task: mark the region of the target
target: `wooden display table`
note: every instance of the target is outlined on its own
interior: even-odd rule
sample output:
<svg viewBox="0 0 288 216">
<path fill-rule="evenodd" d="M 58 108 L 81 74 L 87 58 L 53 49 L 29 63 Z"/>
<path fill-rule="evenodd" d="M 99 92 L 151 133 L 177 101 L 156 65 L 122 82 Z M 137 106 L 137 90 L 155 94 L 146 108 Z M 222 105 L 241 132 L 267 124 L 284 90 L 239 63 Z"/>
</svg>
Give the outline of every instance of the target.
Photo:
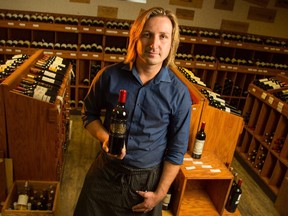
<svg viewBox="0 0 288 216">
<path fill-rule="evenodd" d="M 221 161 L 211 152 L 205 151 L 200 159 L 192 159 L 191 155 L 187 153 L 178 175 L 175 180 L 173 186 L 173 190 L 172 211 L 174 215 L 197 215 L 201 216 L 224 215 L 230 215 L 224 209 L 233 179 L 233 175 Z M 234 215 L 241 215 L 238 211 Z"/>
</svg>

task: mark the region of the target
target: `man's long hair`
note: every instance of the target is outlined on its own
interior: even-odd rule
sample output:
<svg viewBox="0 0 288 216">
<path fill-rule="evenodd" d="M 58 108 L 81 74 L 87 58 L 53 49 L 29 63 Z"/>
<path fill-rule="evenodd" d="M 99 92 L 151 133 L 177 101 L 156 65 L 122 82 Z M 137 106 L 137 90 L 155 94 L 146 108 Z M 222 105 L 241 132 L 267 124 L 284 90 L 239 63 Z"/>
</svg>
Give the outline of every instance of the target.
<svg viewBox="0 0 288 216">
<path fill-rule="evenodd" d="M 180 38 L 179 31 L 179 27 L 177 18 L 172 12 L 168 10 L 164 10 L 163 8 L 159 7 L 154 7 L 150 9 L 141 13 L 138 17 L 134 22 L 130 30 L 130 35 L 129 42 L 126 59 L 125 58 L 125 63 L 130 63 L 130 66 L 136 60 L 137 54 L 137 50 L 136 46 L 144 27 L 144 26 L 148 19 L 152 17 L 159 16 L 165 16 L 169 18 L 172 24 L 172 41 L 171 48 L 169 54 L 163 63 L 163 66 L 173 66 L 175 57 L 179 44 Z"/>
</svg>

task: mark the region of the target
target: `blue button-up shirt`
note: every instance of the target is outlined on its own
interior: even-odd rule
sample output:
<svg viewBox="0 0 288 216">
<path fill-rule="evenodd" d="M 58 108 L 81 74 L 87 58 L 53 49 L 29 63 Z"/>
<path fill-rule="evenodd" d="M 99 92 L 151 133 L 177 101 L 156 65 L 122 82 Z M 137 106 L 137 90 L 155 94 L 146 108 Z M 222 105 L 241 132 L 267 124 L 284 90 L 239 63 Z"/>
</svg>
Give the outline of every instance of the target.
<svg viewBox="0 0 288 216">
<path fill-rule="evenodd" d="M 104 127 L 109 131 L 109 122 L 112 110 L 116 106 L 120 89 L 127 89 L 127 94 L 126 107 L 129 113 L 128 114 L 126 145 L 126 155 L 121 162 L 139 168 L 147 168 L 160 164 L 163 160 L 167 160 L 174 164 L 183 164 L 183 157 L 187 150 L 190 124 L 191 106 L 191 101 L 189 92 L 185 85 L 179 80 L 171 70 L 163 66 L 159 73 L 148 83 L 143 85 L 137 72 L 135 66 L 130 70 L 129 65 L 122 63 L 118 63 L 105 69 L 94 79 L 90 90 L 85 99 L 84 109 L 82 114 L 84 126 L 95 120 L 100 120 L 101 110 L 105 109 L 106 111 L 104 123 Z"/>
</svg>

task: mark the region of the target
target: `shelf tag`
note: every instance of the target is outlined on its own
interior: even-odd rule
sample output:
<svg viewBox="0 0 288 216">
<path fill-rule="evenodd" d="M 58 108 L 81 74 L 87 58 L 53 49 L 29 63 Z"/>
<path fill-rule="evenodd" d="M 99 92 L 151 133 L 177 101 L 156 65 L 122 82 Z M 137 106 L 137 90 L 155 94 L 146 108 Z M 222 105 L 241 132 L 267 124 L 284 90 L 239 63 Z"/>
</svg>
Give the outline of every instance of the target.
<svg viewBox="0 0 288 216">
<path fill-rule="evenodd" d="M 98 58 L 100 56 L 97 54 L 93 54 L 93 57 Z"/>
<path fill-rule="evenodd" d="M 187 170 L 192 170 L 197 168 L 194 166 L 189 166 L 184 168 Z"/>
<path fill-rule="evenodd" d="M 208 40 L 206 39 L 202 39 L 202 42 L 208 42 Z"/>
<path fill-rule="evenodd" d="M 89 55 L 85 53 L 82 54 L 83 57 L 87 57 Z"/>
<path fill-rule="evenodd" d="M 89 31 L 91 29 L 87 28 L 84 27 L 83 30 L 85 31 Z"/>
<path fill-rule="evenodd" d="M 189 66 L 192 64 L 189 62 L 184 63 Z"/>
<path fill-rule="evenodd" d="M 193 161 L 193 164 L 200 165 L 198 164 L 203 164 L 203 162 L 201 161 Z"/>
<path fill-rule="evenodd" d="M 24 23 L 19 23 L 19 26 L 24 27 L 27 25 Z"/>
<path fill-rule="evenodd" d="M 6 23 L 10 26 L 14 26 L 14 23 L 10 22 Z"/>
<path fill-rule="evenodd" d="M 202 165 L 202 168 L 212 168 L 212 166 L 210 165 Z"/>
<path fill-rule="evenodd" d="M 221 170 L 219 169 L 210 169 L 210 172 L 217 173 L 221 172 Z"/>
<path fill-rule="evenodd" d="M 274 98 L 270 96 L 268 99 L 268 103 L 271 104 L 273 103 L 274 99 Z"/>
<path fill-rule="evenodd" d="M 267 96 L 267 93 L 263 92 L 261 96 L 262 99 L 265 100 Z"/>
<path fill-rule="evenodd" d="M 120 57 L 117 59 L 121 60 L 124 60 L 124 57 Z"/>
<path fill-rule="evenodd" d="M 274 50 L 279 51 L 280 51 L 280 48 L 277 48 Z"/>
<path fill-rule="evenodd" d="M 238 70 L 238 67 L 233 67 L 233 70 Z"/>
<path fill-rule="evenodd" d="M 105 32 L 113 34 L 118 34 L 118 31 L 108 30 Z"/>
<path fill-rule="evenodd" d="M 223 65 L 219 66 L 224 69 L 227 67 Z"/>
<path fill-rule="evenodd" d="M 255 87 L 254 89 L 253 87 L 252 90 L 255 94 L 256 90 Z"/>
<path fill-rule="evenodd" d="M 1 47 L 0 49 L 1 53 L 3 50 Z"/>
<path fill-rule="evenodd" d="M 226 67 L 229 69 L 233 69 L 233 67 L 231 66 Z"/>
<path fill-rule="evenodd" d="M 216 44 L 221 44 L 221 41 L 215 41 Z"/>
<path fill-rule="evenodd" d="M 238 46 L 242 47 L 244 45 L 241 43 L 237 43 L 237 47 Z"/>
<path fill-rule="evenodd" d="M 190 38 L 190 42 L 191 41 L 195 42 L 196 40 L 196 38 Z"/>
<path fill-rule="evenodd" d="M 264 47 L 264 50 L 269 50 L 269 47 Z"/>
<path fill-rule="evenodd" d="M 70 56 L 76 56 L 76 53 L 70 53 Z"/>
<path fill-rule="evenodd" d="M 284 53 L 288 53 L 288 49 L 284 49 L 283 51 Z"/>
<path fill-rule="evenodd" d="M 115 60 L 117 58 L 114 56 L 110 56 L 110 60 L 111 59 Z"/>
<path fill-rule="evenodd" d="M 62 55 L 62 53 L 60 52 L 56 52 L 56 55 Z"/>
<path fill-rule="evenodd" d="M 270 48 L 271 51 L 275 51 L 276 49 L 273 47 Z"/>
<path fill-rule="evenodd" d="M 208 64 L 208 67 L 212 67 L 211 68 L 215 66 L 212 64 Z"/>
<path fill-rule="evenodd" d="M 176 66 L 177 65 L 180 65 L 180 62 L 175 61 Z"/>
<path fill-rule="evenodd" d="M 71 27 L 69 26 L 65 26 L 65 30 L 71 30 Z"/>
<path fill-rule="evenodd" d="M 12 52 L 12 49 L 6 49 L 7 52 Z"/>
<path fill-rule="evenodd" d="M 128 35 L 130 33 L 127 31 L 122 32 L 123 35 Z"/>
<path fill-rule="evenodd" d="M 22 52 L 22 50 L 16 49 L 15 48 L 15 52 L 20 53 Z"/>
<path fill-rule="evenodd" d="M 224 43 L 225 45 L 229 45 L 230 43 L 226 41 Z"/>
<path fill-rule="evenodd" d="M 71 29 L 75 31 L 79 30 L 78 29 L 77 27 L 72 27 Z"/>
<path fill-rule="evenodd" d="M 193 161 L 193 158 L 191 157 L 189 158 L 185 158 L 182 160 L 187 161 Z"/>
<path fill-rule="evenodd" d="M 284 106 L 284 103 L 280 102 L 278 102 L 277 107 L 277 112 L 278 110 L 281 114 Z"/>
<path fill-rule="evenodd" d="M 36 28 L 39 28 L 39 24 L 33 24 L 32 26 Z"/>
<path fill-rule="evenodd" d="M 96 29 L 96 32 L 102 32 L 102 29 Z"/>
<path fill-rule="evenodd" d="M 54 53 L 49 51 L 45 51 L 42 53 L 52 55 Z"/>
</svg>

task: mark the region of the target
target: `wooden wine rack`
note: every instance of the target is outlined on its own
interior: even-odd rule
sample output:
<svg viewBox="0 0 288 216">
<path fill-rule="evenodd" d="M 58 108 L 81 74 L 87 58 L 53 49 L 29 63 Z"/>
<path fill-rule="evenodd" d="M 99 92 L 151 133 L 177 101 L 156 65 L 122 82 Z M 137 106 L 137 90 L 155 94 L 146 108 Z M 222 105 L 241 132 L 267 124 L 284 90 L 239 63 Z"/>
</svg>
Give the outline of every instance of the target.
<svg viewBox="0 0 288 216">
<path fill-rule="evenodd" d="M 60 180 L 62 172 L 63 160 L 63 145 L 68 140 L 66 136 L 68 132 L 66 126 L 66 122 L 69 118 L 68 102 L 71 65 L 68 68 L 62 84 L 57 96 L 55 103 L 50 103 L 38 100 L 28 96 L 12 91 L 20 82 L 22 78 L 28 74 L 30 69 L 34 65 L 37 60 L 43 56 L 43 50 L 38 50 L 15 71 L 1 83 L 1 90 L 3 92 L 5 107 L 7 142 L 7 157 L 12 158 L 13 162 L 14 180 L 43 180 L 47 181 L 54 180 Z"/>
<path fill-rule="evenodd" d="M 34 41 L 43 41 L 55 43 L 68 43 L 77 44 L 77 50 L 72 51 L 61 49 L 45 49 L 44 53 L 60 56 L 73 61 L 75 77 L 71 86 L 71 98 L 75 103 L 75 108 L 79 110 L 82 103 L 78 102 L 83 100 L 88 91 L 89 86 L 83 83 L 83 79 L 89 79 L 90 84 L 93 78 L 92 71 L 93 65 L 98 65 L 102 68 L 106 65 L 125 60 L 123 55 L 104 53 L 106 47 L 113 47 L 127 48 L 129 40 L 129 30 L 117 29 L 105 27 L 85 26 L 81 25 L 80 20 L 83 18 L 89 18 L 93 20 L 103 20 L 105 24 L 109 21 L 124 22 L 132 23 L 134 21 L 129 20 L 111 19 L 96 17 L 81 16 L 50 13 L 46 15 L 51 15 L 55 17 L 68 17 L 77 18 L 79 21 L 78 25 L 26 21 L 6 20 L 0 20 L 0 39 L 9 40 L 27 40 L 31 43 Z M 219 62 L 217 58 L 223 56 L 231 58 L 249 58 L 253 60 L 261 59 L 271 62 L 275 62 L 283 64 L 288 64 L 288 47 L 278 47 L 270 45 L 231 41 L 223 38 L 208 38 L 201 36 L 189 36 L 182 34 L 180 40 L 179 53 L 207 55 L 216 57 L 216 62 L 205 62 L 193 60 L 188 61 L 177 59 L 175 62 L 177 66 L 185 67 L 191 69 L 195 75 L 199 77 L 210 89 L 215 90 L 217 84 L 224 86 L 225 79 L 231 79 L 233 83 L 232 90 L 236 85 L 242 88 L 240 95 L 233 95 L 232 91 L 226 95 L 220 92 L 221 96 L 231 104 L 239 109 L 243 109 L 245 103 L 248 86 L 254 79 L 258 79 L 264 77 L 274 76 L 277 74 L 287 74 L 287 71 L 253 66 L 238 65 L 226 64 Z M 31 54 L 35 52 L 36 48 L 30 48 L 10 46 L 0 46 L 0 58 L 8 58 L 13 54 L 25 53 L 26 54 Z M 81 44 L 91 44 L 95 43 L 102 46 L 104 52 L 92 52 L 80 51 Z M 34 14 L 38 12 L 28 11 L 0 10 L 0 12 L 9 13 Z M 183 29 L 210 31 L 210 29 L 200 28 L 193 28 L 189 26 L 179 26 Z M 221 35 L 223 32 L 219 29 L 217 32 Z M 259 36 L 264 40 L 266 36 Z M 234 32 L 225 32 L 227 34 Z M 247 36 L 245 33 L 241 35 Z"/>
<path fill-rule="evenodd" d="M 288 88 L 286 87 L 274 90 L 268 90 L 266 91 L 253 84 L 249 84 L 249 94 L 244 108 L 243 115 L 246 119 L 246 123 L 242 134 L 239 139 L 236 150 L 238 156 L 252 173 L 269 189 L 268 194 L 272 200 L 275 200 L 280 192 L 280 189 L 284 179 L 288 176 L 288 119 L 287 121 L 288 114 L 288 104 L 275 97 L 273 94 L 279 91 Z M 285 139 L 284 144 L 280 152 L 273 150 L 276 145 L 276 140 L 281 137 Z M 254 167 L 259 162 L 258 158 L 263 152 L 265 156 L 264 164 L 261 170 Z M 274 135 L 270 145 L 265 141 L 265 133 L 270 133 L 274 131 Z M 249 160 L 249 155 L 253 150 L 257 150 L 256 160 L 252 164 Z M 276 75 L 277 80 L 288 82 L 288 76 Z"/>
<path fill-rule="evenodd" d="M 233 179 L 233 175 L 229 172 L 227 167 L 231 164 L 239 135 L 242 131 L 244 123 L 242 117 L 234 115 L 210 106 L 206 98 L 200 93 L 198 85 L 192 84 L 176 67 L 171 69 L 176 75 L 188 88 L 192 102 L 192 112 L 190 124 L 190 128 L 188 148 L 184 163 L 181 167 L 181 169 L 173 184 L 173 191 L 172 210 L 174 215 L 240 215 L 239 210 L 233 214 L 227 212 L 224 208 Z M 191 159 L 191 151 L 193 150 L 196 134 L 200 128 L 202 120 L 206 122 L 205 130 L 206 138 L 203 154 L 201 160 L 193 160 L 212 167 L 210 169 L 219 169 L 220 173 L 214 173 L 209 169 L 202 168 L 198 166 L 196 170 L 186 170 L 186 167 L 193 165 L 193 162 L 187 158 Z"/>
</svg>

